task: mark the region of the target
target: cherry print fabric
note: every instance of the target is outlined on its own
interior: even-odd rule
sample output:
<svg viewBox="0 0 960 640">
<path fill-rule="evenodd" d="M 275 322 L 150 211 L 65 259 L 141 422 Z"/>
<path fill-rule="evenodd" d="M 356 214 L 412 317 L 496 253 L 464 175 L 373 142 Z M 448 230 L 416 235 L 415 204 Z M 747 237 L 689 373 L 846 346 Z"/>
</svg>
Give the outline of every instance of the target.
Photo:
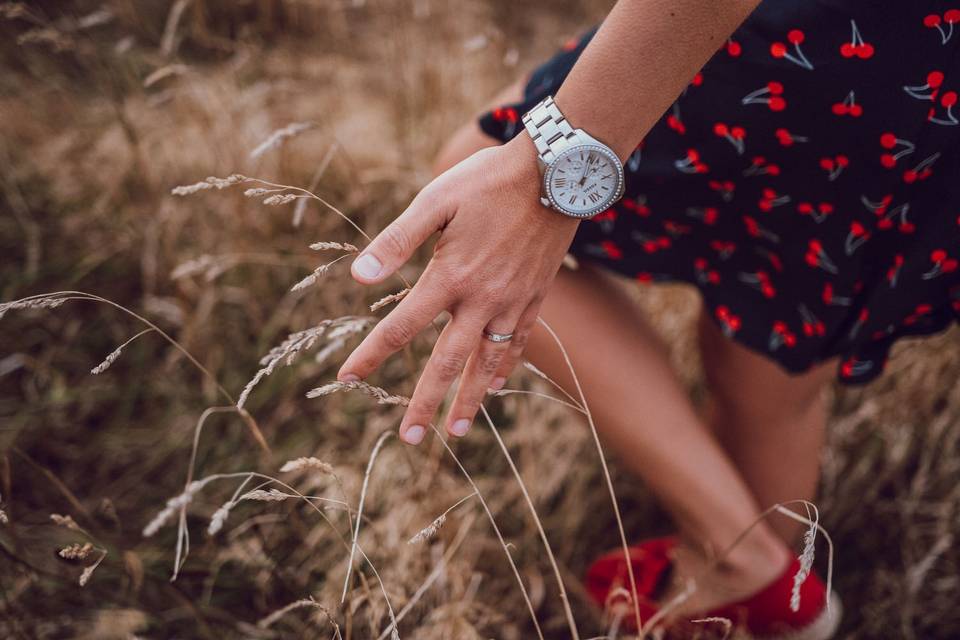
<svg viewBox="0 0 960 640">
<path fill-rule="evenodd" d="M 942 331 L 960 318 L 960 111 L 960 2 L 826 1 L 765 1 L 697 74 L 625 163 L 626 195 L 614 207 L 581 224 L 569 251 L 641 282 L 682 281 L 698 287 L 708 311 L 725 334 L 794 372 L 802 372 L 819 362 L 839 355 L 838 380 L 848 384 L 867 383 L 882 372 L 891 345 L 899 338 Z M 593 31 L 568 45 L 531 75 L 522 103 L 502 106 L 480 117 L 482 131 L 504 141 L 523 131 L 520 116 L 547 95 L 556 93 Z"/>
</svg>

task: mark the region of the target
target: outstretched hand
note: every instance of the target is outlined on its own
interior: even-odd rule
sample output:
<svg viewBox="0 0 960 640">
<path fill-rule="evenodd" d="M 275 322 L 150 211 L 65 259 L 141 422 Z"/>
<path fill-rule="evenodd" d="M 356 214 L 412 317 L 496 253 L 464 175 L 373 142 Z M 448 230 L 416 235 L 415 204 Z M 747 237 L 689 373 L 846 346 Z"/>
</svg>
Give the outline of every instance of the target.
<svg viewBox="0 0 960 640">
<path fill-rule="evenodd" d="M 434 232 L 440 232 L 432 258 L 411 291 L 381 320 L 342 365 L 337 379 L 352 382 L 369 376 L 392 354 L 401 349 L 445 309 L 453 316 L 444 328 L 423 371 L 400 426 L 401 438 L 411 444 L 419 444 L 454 379 L 462 373 L 457 393 L 444 423 L 450 435 L 465 436 L 489 388 L 499 389 L 520 358 L 542 302 L 572 240 L 579 221 L 543 207 L 539 202 L 540 180 L 533 143 L 522 134 L 505 145 L 481 150 L 436 178 L 419 193 L 405 211 L 388 225 L 352 263 L 352 277 L 364 284 L 378 283 L 394 273 Z M 514 336 L 509 342 L 497 343 L 483 337 L 484 330 Z"/>
</svg>

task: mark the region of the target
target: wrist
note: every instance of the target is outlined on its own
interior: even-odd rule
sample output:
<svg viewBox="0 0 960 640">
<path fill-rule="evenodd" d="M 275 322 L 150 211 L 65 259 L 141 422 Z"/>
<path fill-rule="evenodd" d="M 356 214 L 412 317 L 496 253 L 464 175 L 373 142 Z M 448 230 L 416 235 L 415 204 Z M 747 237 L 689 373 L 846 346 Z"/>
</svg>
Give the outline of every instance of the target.
<svg viewBox="0 0 960 640">
<path fill-rule="evenodd" d="M 531 203 L 531 208 L 536 211 L 535 222 L 565 232 L 569 230 L 574 230 L 578 227 L 581 220 L 577 218 L 565 215 L 541 203 L 541 198 L 543 186 L 543 179 L 536 147 L 530 137 L 524 130 L 503 145 L 509 156 L 516 161 L 512 164 L 519 183 L 523 185 L 522 196 L 526 202 Z"/>
</svg>

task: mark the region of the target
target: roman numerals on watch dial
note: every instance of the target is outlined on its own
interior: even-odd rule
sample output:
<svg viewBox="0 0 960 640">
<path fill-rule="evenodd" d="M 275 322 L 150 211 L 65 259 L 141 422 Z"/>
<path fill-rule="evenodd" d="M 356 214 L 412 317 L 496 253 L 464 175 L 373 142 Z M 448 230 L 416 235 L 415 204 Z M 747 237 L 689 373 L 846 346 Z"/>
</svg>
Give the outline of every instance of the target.
<svg viewBox="0 0 960 640">
<path fill-rule="evenodd" d="M 618 180 L 618 172 L 613 160 L 595 148 L 575 147 L 559 155 L 552 167 L 547 187 L 554 202 L 573 215 L 585 214 L 607 204 L 611 204 L 617 192 Z"/>
</svg>

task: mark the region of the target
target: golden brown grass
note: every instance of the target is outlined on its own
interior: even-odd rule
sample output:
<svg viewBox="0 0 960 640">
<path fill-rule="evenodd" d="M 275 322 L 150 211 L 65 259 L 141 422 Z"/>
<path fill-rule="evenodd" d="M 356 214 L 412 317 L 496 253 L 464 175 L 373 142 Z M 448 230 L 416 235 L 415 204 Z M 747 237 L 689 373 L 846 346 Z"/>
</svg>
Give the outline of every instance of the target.
<svg viewBox="0 0 960 640">
<path fill-rule="evenodd" d="M 371 291 L 354 284 L 339 265 L 316 274 L 317 250 L 351 252 L 402 208 L 424 181 L 441 138 L 506 81 L 598 16 L 604 4 L 586 0 L 561 13 L 545 1 L 522 13 L 506 2 L 162 2 L 158 3 L 4 3 L 0 12 L 4 69 L 0 95 L 0 301 L 51 291 L 68 292 L 0 311 L 0 637 L 274 637 L 531 638 L 540 630 L 545 638 L 570 638 L 570 621 L 529 505 L 536 507 L 583 638 L 609 631 L 587 602 L 577 581 L 592 554 L 621 544 L 580 398 L 566 397 L 532 370 L 516 374 L 507 393 L 488 399 L 491 425 L 454 444 L 435 437 L 416 451 L 389 437 L 370 461 L 378 440 L 395 427 L 433 337 L 427 334 L 377 373 L 367 388 L 325 387 L 364 327 L 362 319 L 386 313 L 405 290 L 398 280 Z M 886 376 L 864 390 L 837 390 L 818 506 L 839 553 L 835 584 L 845 603 L 844 636 L 946 638 L 959 635 L 960 515 L 960 354 L 954 333 L 900 346 Z M 693 342 L 694 297 L 670 286 L 639 290 L 695 398 L 704 395 Z M 671 526 L 641 487 L 609 461 L 628 538 L 662 533 Z M 175 186 L 237 173 L 270 181 L 199 189 L 187 199 L 169 194 Z M 145 539 L 140 533 L 172 498 L 169 524 Z M 302 185 L 342 211 L 356 229 L 320 203 L 282 185 Z M 729 632 L 723 621 L 704 620 L 704 638 Z M 314 341 L 296 342 L 327 318 L 337 318 Z M 402 274 L 413 281 L 428 255 L 425 250 Z M 530 501 L 513 475 L 503 451 L 510 452 Z M 825 546 L 819 544 L 815 567 L 826 571 Z M 313 276 L 307 288 L 291 291 L 292 284 Z M 250 394 L 239 394 L 266 367 Z"/>
</svg>

